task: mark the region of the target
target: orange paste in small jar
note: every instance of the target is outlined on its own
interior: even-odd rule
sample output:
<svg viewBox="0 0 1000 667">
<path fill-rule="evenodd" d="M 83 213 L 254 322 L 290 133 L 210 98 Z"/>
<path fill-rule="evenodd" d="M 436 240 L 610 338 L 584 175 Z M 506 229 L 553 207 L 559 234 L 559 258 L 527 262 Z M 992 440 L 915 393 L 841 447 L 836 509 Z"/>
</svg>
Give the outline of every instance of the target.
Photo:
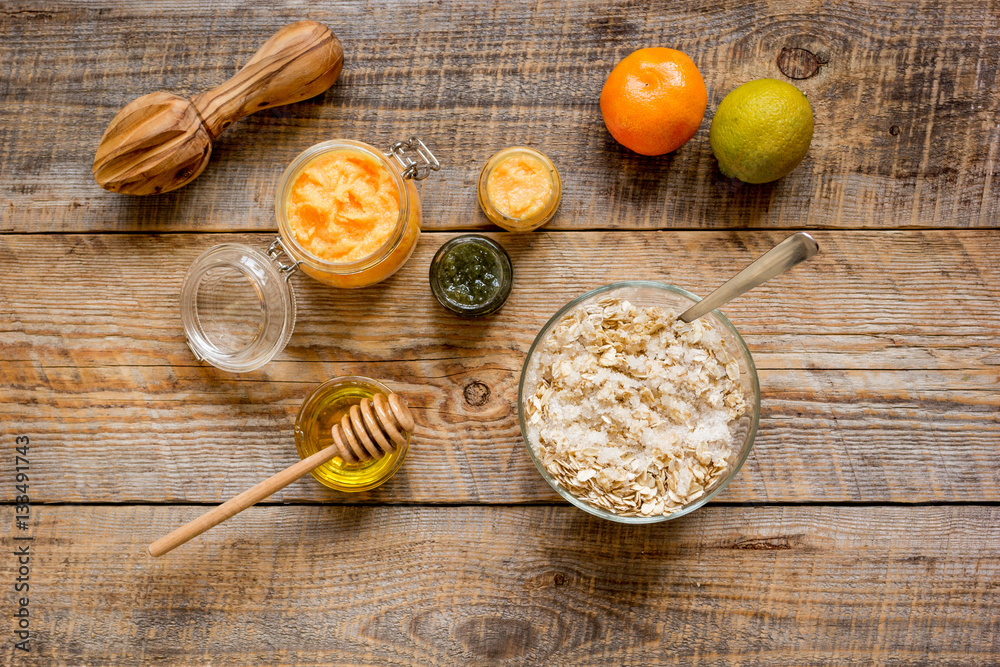
<svg viewBox="0 0 1000 667">
<path fill-rule="evenodd" d="M 401 177 L 379 152 L 365 144 L 339 140 L 315 146 L 314 154 L 298 167 L 290 166 L 285 185 L 279 189 L 278 213 L 286 246 L 291 239 L 293 258 L 300 261 L 299 268 L 308 275 L 331 286 L 343 288 L 363 287 L 382 281 L 396 272 L 411 255 L 420 232 L 421 220 L 420 198 L 412 181 Z"/>
<path fill-rule="evenodd" d="M 491 221 L 509 231 L 530 231 L 548 222 L 555 214 L 561 195 L 561 183 L 554 165 L 545 155 L 531 149 L 515 147 L 497 153 L 487 164 L 480 177 L 479 202 L 484 212 Z"/>
<path fill-rule="evenodd" d="M 532 156 L 524 154 L 514 154 L 500 162 L 492 171 L 487 181 L 487 193 L 495 208 L 506 217 L 520 220 L 537 214 L 548 201 L 552 191 L 552 182 L 547 169 L 543 163 Z"/>
</svg>

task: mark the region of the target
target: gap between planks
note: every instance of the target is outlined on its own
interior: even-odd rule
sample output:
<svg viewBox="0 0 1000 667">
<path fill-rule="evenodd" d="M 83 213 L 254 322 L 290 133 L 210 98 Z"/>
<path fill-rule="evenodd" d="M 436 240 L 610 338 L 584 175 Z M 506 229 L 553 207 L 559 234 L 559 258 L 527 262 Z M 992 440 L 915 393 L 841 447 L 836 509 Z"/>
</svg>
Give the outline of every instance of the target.
<svg viewBox="0 0 1000 667">
<path fill-rule="evenodd" d="M 715 501 L 703 507 L 724 508 L 777 508 L 781 507 L 824 508 L 901 508 L 942 507 L 1000 507 L 1000 501 L 814 501 Z M 486 500 L 479 502 L 411 502 L 401 501 L 365 502 L 307 501 L 273 502 L 267 500 L 255 503 L 254 507 L 292 508 L 307 507 L 366 507 L 370 508 L 383 507 L 418 508 L 466 508 L 489 507 L 503 508 L 558 507 L 572 507 L 567 503 L 559 500 L 545 501 L 503 502 Z M 216 502 L 182 501 L 33 501 L 33 505 L 42 505 L 49 507 L 212 507 L 222 503 Z M 16 505 L 15 501 L 0 500 L 0 507 Z"/>
<path fill-rule="evenodd" d="M 859 227 L 779 227 L 771 226 L 728 228 L 713 228 L 678 226 L 655 228 L 588 227 L 583 229 L 542 227 L 538 231 L 549 233 L 568 233 L 579 234 L 616 232 L 623 233 L 685 232 L 690 233 L 718 234 L 722 233 L 785 232 L 789 235 L 799 232 L 846 233 L 874 233 L 889 234 L 902 231 L 919 232 L 970 232 L 1000 230 L 1000 224 L 980 227 L 955 226 L 920 226 L 902 225 L 889 228 Z M 143 235 L 160 236 L 246 234 L 266 234 L 277 233 L 277 227 L 216 229 L 180 231 L 104 230 L 87 231 L 71 230 L 55 232 L 46 230 L 28 231 L 0 230 L 0 237 L 11 236 L 75 236 L 79 235 L 96 236 Z M 461 226 L 420 229 L 422 234 L 506 233 L 510 233 L 492 225 L 471 225 L 467 227 Z"/>
</svg>

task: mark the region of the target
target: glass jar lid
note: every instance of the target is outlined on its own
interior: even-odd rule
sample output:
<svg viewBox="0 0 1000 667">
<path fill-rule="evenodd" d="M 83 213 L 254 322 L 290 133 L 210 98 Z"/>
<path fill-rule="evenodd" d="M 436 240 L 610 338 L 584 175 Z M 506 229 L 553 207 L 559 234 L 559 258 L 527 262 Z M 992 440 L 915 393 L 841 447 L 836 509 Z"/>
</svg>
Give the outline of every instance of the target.
<svg viewBox="0 0 1000 667">
<path fill-rule="evenodd" d="M 196 357 L 226 371 L 245 372 L 257 369 L 269 361 L 285 347 L 294 327 L 296 310 L 294 294 L 289 279 L 296 266 L 279 262 L 280 244 L 276 240 L 266 254 L 245 244 L 227 243 L 212 247 L 197 258 L 186 273 L 181 290 L 181 314 L 188 344 Z"/>
</svg>

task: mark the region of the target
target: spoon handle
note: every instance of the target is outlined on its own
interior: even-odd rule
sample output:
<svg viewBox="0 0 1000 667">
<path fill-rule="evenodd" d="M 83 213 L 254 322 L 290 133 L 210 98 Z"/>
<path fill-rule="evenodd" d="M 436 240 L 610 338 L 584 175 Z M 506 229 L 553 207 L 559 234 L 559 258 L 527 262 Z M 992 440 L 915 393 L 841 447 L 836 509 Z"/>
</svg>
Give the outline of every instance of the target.
<svg viewBox="0 0 1000 667">
<path fill-rule="evenodd" d="M 733 299 L 815 255 L 820 247 L 809 234 L 800 231 L 790 236 L 760 257 L 735 276 L 712 292 L 709 296 L 692 306 L 681 314 L 679 318 L 685 322 L 691 322 L 716 309 Z"/>
</svg>

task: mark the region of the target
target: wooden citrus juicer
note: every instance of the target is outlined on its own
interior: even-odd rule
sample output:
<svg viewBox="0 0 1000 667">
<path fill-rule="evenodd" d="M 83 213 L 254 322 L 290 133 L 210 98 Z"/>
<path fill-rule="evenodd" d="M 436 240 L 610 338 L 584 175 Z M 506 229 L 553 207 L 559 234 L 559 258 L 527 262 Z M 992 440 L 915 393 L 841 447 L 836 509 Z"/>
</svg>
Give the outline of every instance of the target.
<svg viewBox="0 0 1000 667">
<path fill-rule="evenodd" d="M 405 402 L 399 395 L 377 393 L 370 399 L 364 398 L 359 405 L 354 405 L 331 430 L 334 443 L 265 480 L 154 542 L 149 546 L 148 551 L 153 557 L 159 557 L 280 490 L 316 468 L 338 456 L 351 463 L 376 459 L 394 452 L 397 447 L 405 446 L 415 426 L 413 418 Z"/>
<path fill-rule="evenodd" d="M 236 75 L 216 88 L 189 98 L 162 91 L 144 95 L 125 106 L 113 119 L 103 135 L 94 160 L 93 175 L 102 188 L 123 194 L 148 195 L 166 192 L 182 187 L 199 175 L 208 163 L 214 140 L 234 122 L 261 109 L 289 104 L 313 97 L 327 90 L 339 77 L 343 64 L 343 51 L 339 40 L 325 25 L 312 21 L 302 21 L 285 26 L 277 31 Z"/>
</svg>

